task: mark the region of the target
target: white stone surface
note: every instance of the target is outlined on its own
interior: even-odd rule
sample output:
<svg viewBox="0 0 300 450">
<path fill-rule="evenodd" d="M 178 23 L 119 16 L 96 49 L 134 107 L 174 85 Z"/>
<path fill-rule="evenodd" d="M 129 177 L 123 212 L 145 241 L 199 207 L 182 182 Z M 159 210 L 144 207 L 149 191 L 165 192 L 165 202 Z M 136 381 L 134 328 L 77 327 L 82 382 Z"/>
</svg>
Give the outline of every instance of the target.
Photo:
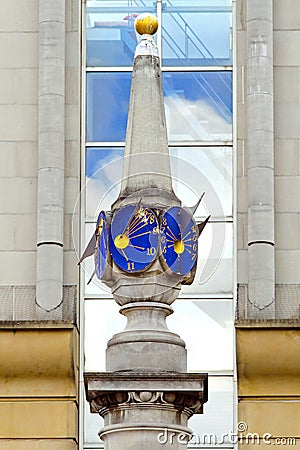
<svg viewBox="0 0 300 450">
<path fill-rule="evenodd" d="M 299 116 L 300 118 L 300 103 L 281 104 L 277 103 L 275 106 L 275 113 L 274 117 L 275 125 L 275 137 L 282 139 L 299 139 L 300 137 Z"/>
<path fill-rule="evenodd" d="M 73 250 L 73 233 L 72 229 L 73 221 L 73 216 L 70 214 L 65 214 L 64 217 L 64 250 Z"/>
<path fill-rule="evenodd" d="M 298 0 L 274 0 L 274 30 L 298 30 L 300 21 L 300 11 L 299 4 Z"/>
<path fill-rule="evenodd" d="M 248 288 L 249 302 L 258 306 L 259 310 L 251 318 L 266 318 L 270 319 L 274 318 L 275 283 L 274 260 L 274 247 L 270 245 L 260 243 L 252 245 L 248 248 Z M 269 309 L 268 305 L 272 305 Z M 265 315 L 263 311 L 263 310 L 265 310 Z"/>
<path fill-rule="evenodd" d="M 14 232 L 15 230 L 16 216 L 11 214 L 4 214 L 6 215 L 1 214 L 0 217 L 0 247 L 1 251 L 10 251 L 14 250 L 15 239 Z"/>
<path fill-rule="evenodd" d="M 2 56 L 0 60 L 0 68 L 34 68 L 38 67 L 38 34 L 34 32 L 22 33 L 13 32 L 11 33 L 4 33 L 1 35 L 0 46 L 0 53 Z"/>
<path fill-rule="evenodd" d="M 0 105 L 0 115 L 1 119 L 0 124 L 0 135 L 2 140 L 13 141 L 32 141 L 37 139 L 37 123 L 38 113 L 36 105 Z"/>
<path fill-rule="evenodd" d="M 281 250 L 291 250 L 300 249 L 300 240 L 299 217 L 299 213 L 277 213 L 275 216 L 275 243 L 276 249 Z"/>
<path fill-rule="evenodd" d="M 21 215 L 15 215 L 14 238 L 14 246 L 16 251 L 36 251 L 36 214 L 25 214 Z"/>
<path fill-rule="evenodd" d="M 248 168 L 247 145 L 247 141 L 245 140 L 240 140 L 240 138 L 237 142 L 237 176 L 239 177 L 243 177 L 247 176 Z"/>
<path fill-rule="evenodd" d="M 65 144 L 65 177 L 68 178 L 75 178 L 77 179 L 77 183 L 80 183 L 79 182 L 80 172 L 80 147 L 78 142 L 76 141 L 66 141 Z M 79 188 L 79 184 L 78 185 L 77 190 L 77 192 Z"/>
<path fill-rule="evenodd" d="M 80 58 L 79 60 L 80 54 L 78 49 L 79 44 L 78 37 L 78 31 L 74 31 L 76 32 L 70 32 L 66 33 L 66 67 L 72 67 L 78 70 L 78 67 L 80 63 Z"/>
<path fill-rule="evenodd" d="M 246 66 L 247 64 L 247 45 L 246 41 L 247 37 L 246 31 L 239 31 L 236 33 L 237 39 L 237 51 L 238 65 L 241 66 Z"/>
<path fill-rule="evenodd" d="M 0 71 L 0 103 L 3 105 L 7 104 L 7 105 L 16 103 L 17 98 L 16 95 L 16 80 L 15 82 L 16 74 L 16 70 L 14 69 L 8 69 L 2 68 Z"/>
<path fill-rule="evenodd" d="M 38 69 L 34 68 L 33 69 L 16 69 L 16 102 L 25 105 L 36 105 L 38 102 Z"/>
<path fill-rule="evenodd" d="M 247 139 L 247 122 L 246 124 L 247 116 L 247 106 L 246 102 L 244 103 L 238 103 L 237 106 L 237 116 L 238 134 L 238 138 L 241 139 Z"/>
<path fill-rule="evenodd" d="M 69 178 L 65 178 L 65 213 L 68 214 L 73 214 L 78 199 L 79 191 L 79 182 L 78 178 L 72 177 L 67 177 Z"/>
<path fill-rule="evenodd" d="M 237 206 L 238 212 L 246 212 L 248 211 L 247 194 L 247 177 L 239 177 L 237 181 L 238 196 L 237 199 Z"/>
<path fill-rule="evenodd" d="M 15 173 L 17 177 L 22 177 L 26 178 L 28 177 L 32 178 L 37 176 L 37 142 L 31 141 L 32 142 L 20 141 L 16 143 Z"/>
<path fill-rule="evenodd" d="M 295 176 L 300 175 L 300 148 L 299 141 L 295 139 L 275 139 L 275 176 Z"/>
<path fill-rule="evenodd" d="M 300 67 L 280 67 L 274 67 L 274 101 L 277 103 L 294 103 L 300 100 Z"/>
<path fill-rule="evenodd" d="M 299 23 L 298 26 L 295 30 L 283 31 L 274 31 L 274 62 L 275 66 L 300 66 L 300 54 L 299 50 L 300 42 L 300 38 Z"/>
<path fill-rule="evenodd" d="M 285 212 L 289 213 L 293 212 L 298 213 L 300 210 L 300 176 L 294 177 L 283 176 L 279 177 L 275 177 L 275 212 Z"/>
<path fill-rule="evenodd" d="M 66 30 L 67 32 L 72 31 L 79 31 L 79 14 L 78 0 L 66 0 Z"/>
<path fill-rule="evenodd" d="M 242 66 L 237 68 L 237 102 L 242 104 L 245 103 L 246 99 L 247 79 L 247 68 L 246 66 Z"/>
<path fill-rule="evenodd" d="M 247 250 L 248 246 L 248 221 L 247 214 L 243 214 L 239 213 L 237 215 L 237 244 L 238 250 L 242 249 Z"/>
<path fill-rule="evenodd" d="M 0 220 L 2 260 L 0 264 L 5 265 L 4 255 L 10 270 L 10 276 L 4 276 L 3 282 L 7 284 L 23 283 L 34 284 L 35 280 L 33 255 L 36 248 L 36 214 L 37 196 L 36 187 L 37 165 L 38 109 L 38 42 L 39 0 L 12 0 L 2 2 L 0 20 L 1 35 L 0 46 L 1 57 L 0 66 L 0 133 L 1 137 L 0 148 L 0 205 L 1 211 Z M 73 31 L 69 40 L 68 57 L 73 64 L 66 82 L 67 102 L 70 106 L 71 118 L 67 124 L 72 140 L 66 146 L 68 154 L 66 170 L 66 175 L 76 180 L 69 189 L 78 192 L 80 155 L 79 137 L 80 123 L 79 105 L 80 43 L 78 32 L 79 5 L 77 0 L 66 0 L 66 14 L 69 30 Z M 77 282 L 78 270 L 74 256 L 71 262 L 71 252 L 67 256 L 68 264 L 67 279 Z M 65 231 L 69 252 L 72 247 L 70 217 L 68 215 L 68 225 Z M 58 72 L 56 64 L 52 64 L 48 71 L 48 79 L 54 81 Z M 57 0 L 47 3 L 48 13 L 52 11 Z M 12 261 L 19 260 L 18 271 L 12 269 Z M 65 13 L 61 8 L 61 18 Z M 49 194 L 53 198 L 53 189 Z M 53 167 L 57 166 L 54 158 Z M 8 249 L 11 253 L 2 252 Z M 53 135 L 54 142 L 57 137 Z"/>
<path fill-rule="evenodd" d="M 22 0 L 21 2 L 17 0 L 13 0 L 13 3 L 15 3 L 15 11 L 14 9 L 16 20 L 16 31 L 22 31 L 26 32 L 31 31 L 38 31 L 38 0 Z"/>
<path fill-rule="evenodd" d="M 7 251 L 0 251 L 0 265 L 1 269 L 0 276 L 0 284 L 5 285 L 16 285 L 18 284 L 31 285 L 35 284 L 36 280 L 36 252 L 22 251 L 17 252 Z"/>
<path fill-rule="evenodd" d="M 79 69 L 77 68 L 71 67 L 66 67 L 66 73 L 65 71 L 66 79 L 66 99 L 65 97 L 66 104 L 73 104 L 77 106 L 78 108 L 78 102 L 79 94 L 78 90 L 79 86 Z"/>
<path fill-rule="evenodd" d="M 64 251 L 64 284 L 71 284 L 78 285 L 79 269 L 77 264 L 78 262 L 78 258 L 73 250 L 69 251 L 68 250 Z"/>
<path fill-rule="evenodd" d="M 15 161 L 16 159 L 16 143 L 14 142 L 0 142 L 0 177 L 12 177 L 16 175 Z"/>
<path fill-rule="evenodd" d="M 57 307 L 62 302 L 62 281 L 63 259 L 63 253 L 61 247 L 54 245 L 40 245 L 37 250 L 36 291 L 36 301 L 39 306 L 47 311 L 49 311 Z"/>
<path fill-rule="evenodd" d="M 276 250 L 275 254 L 276 272 L 276 283 L 291 284 L 299 284 L 299 279 L 300 257 L 300 250 Z"/>
<path fill-rule="evenodd" d="M 65 140 L 70 141 L 75 141 L 79 142 L 80 135 L 79 118 L 79 112 L 78 105 L 77 105 L 71 104 L 73 105 L 66 105 L 65 108 Z"/>
<path fill-rule="evenodd" d="M 248 250 L 238 250 L 237 257 L 237 282 L 243 284 L 249 283 L 248 282 Z"/>
<path fill-rule="evenodd" d="M 28 178 L 0 178 L 0 207 L 1 213 L 13 213 L 25 214 L 36 211 L 36 179 Z"/>
</svg>

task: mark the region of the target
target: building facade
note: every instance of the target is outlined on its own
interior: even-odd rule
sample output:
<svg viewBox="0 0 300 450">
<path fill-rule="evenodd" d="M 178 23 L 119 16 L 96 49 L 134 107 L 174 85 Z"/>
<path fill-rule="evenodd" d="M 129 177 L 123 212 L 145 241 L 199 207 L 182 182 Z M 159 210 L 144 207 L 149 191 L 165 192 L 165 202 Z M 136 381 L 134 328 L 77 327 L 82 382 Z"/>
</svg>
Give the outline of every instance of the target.
<svg viewBox="0 0 300 450">
<path fill-rule="evenodd" d="M 206 191 L 203 206 L 195 215 L 199 222 L 209 212 L 212 218 L 199 251 L 199 265 L 194 284 L 183 289 L 167 325 L 187 342 L 188 370 L 209 372 L 209 400 L 202 415 L 189 421 L 194 433 L 192 447 L 233 448 L 240 437 L 240 445 L 253 444 L 246 432 L 259 434 L 253 445 L 298 445 L 299 433 L 299 279 L 300 254 L 299 227 L 300 210 L 299 91 L 300 60 L 298 48 L 300 7 L 295 0 L 280 0 L 128 1 L 28 0 L 21 2 L 1 0 L 2 57 L 0 70 L 1 84 L 1 195 L 0 360 L 0 447 L 5 450 L 20 449 L 48 450 L 104 448 L 98 437 L 101 421 L 97 415 L 89 413 L 83 389 L 83 370 L 103 371 L 106 344 L 113 334 L 122 330 L 124 322 L 108 290 L 95 279 L 87 285 L 94 268 L 91 260 L 80 270 L 77 265 L 80 253 L 93 230 L 97 214 L 102 209 L 108 209 L 119 193 L 133 57 L 138 38 L 132 26 L 136 15 L 147 10 L 157 15 L 162 26 L 156 37 L 160 54 L 174 189 L 185 204 L 192 205 L 202 191 Z"/>
</svg>

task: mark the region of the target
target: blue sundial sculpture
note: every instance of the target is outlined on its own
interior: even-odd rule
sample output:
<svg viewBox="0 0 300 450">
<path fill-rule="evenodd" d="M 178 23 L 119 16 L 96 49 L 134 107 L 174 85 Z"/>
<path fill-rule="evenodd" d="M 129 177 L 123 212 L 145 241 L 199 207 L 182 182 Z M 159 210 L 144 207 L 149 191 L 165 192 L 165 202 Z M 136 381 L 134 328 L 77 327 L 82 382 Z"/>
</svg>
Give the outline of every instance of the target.
<svg viewBox="0 0 300 450">
<path fill-rule="evenodd" d="M 99 279 L 103 279 L 107 262 L 111 258 L 122 271 L 133 274 L 143 271 L 150 267 L 156 258 L 161 258 L 175 275 L 186 275 L 196 267 L 198 255 L 198 239 L 208 221 L 209 217 L 203 222 L 197 225 L 193 216 L 189 209 L 176 206 L 157 212 L 143 205 L 137 205 L 128 205 L 114 212 L 110 226 L 107 221 L 105 212 L 101 211 L 98 218 L 95 232 L 81 258 L 80 263 L 88 256 L 95 255 L 95 273 Z"/>
<path fill-rule="evenodd" d="M 106 353 L 106 373 L 84 373 L 87 400 L 91 403 L 91 412 L 100 414 L 104 419 L 104 426 L 99 435 L 105 442 L 110 450 L 141 448 L 145 450 L 154 450 L 161 447 L 157 440 L 158 430 L 169 430 L 173 434 L 187 437 L 191 434 L 186 422 L 194 414 L 202 413 L 203 404 L 207 401 L 207 374 L 187 373 L 187 362 L 185 344 L 181 338 L 167 328 L 166 317 L 173 312 L 171 305 L 177 298 L 182 284 L 191 284 L 194 280 L 198 255 L 198 240 L 210 217 L 197 225 L 194 216 L 203 196 L 193 208 L 184 207 L 173 191 L 158 51 L 152 36 L 158 28 L 157 18 L 150 14 L 142 14 L 136 20 L 136 31 L 143 35 L 136 51 L 133 71 L 121 188 L 119 196 L 109 211 L 101 211 L 98 217 L 95 231 L 79 262 L 94 254 L 96 276 L 110 288 L 122 314 L 128 319 L 124 330 L 116 334 L 108 341 Z M 174 439 L 170 445 L 164 445 L 165 450 L 182 450 L 183 446 Z"/>
</svg>

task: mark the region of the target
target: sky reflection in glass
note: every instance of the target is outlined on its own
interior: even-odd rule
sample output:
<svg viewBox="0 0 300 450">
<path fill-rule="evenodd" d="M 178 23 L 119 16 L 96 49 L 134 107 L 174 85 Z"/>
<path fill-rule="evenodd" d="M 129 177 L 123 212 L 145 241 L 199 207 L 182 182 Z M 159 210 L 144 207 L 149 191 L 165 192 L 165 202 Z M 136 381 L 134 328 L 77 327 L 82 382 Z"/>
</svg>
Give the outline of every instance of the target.
<svg viewBox="0 0 300 450">
<path fill-rule="evenodd" d="M 162 42 L 163 64 L 169 66 L 208 66 L 231 65 L 232 61 L 231 48 L 231 0 L 204 0 L 200 2 L 185 0 L 167 0 L 162 3 Z M 87 49 L 87 66 L 98 66 L 123 67 L 132 65 L 135 50 L 139 37 L 134 29 L 134 21 L 137 15 L 143 12 L 150 12 L 156 14 L 156 5 L 152 0 L 131 2 L 125 1 L 91 1 L 87 0 L 87 20 L 86 27 Z"/>
<path fill-rule="evenodd" d="M 183 65 L 188 66 L 210 66 L 231 65 L 232 61 L 231 56 L 231 2 L 226 0 L 219 1 L 209 0 L 199 2 L 182 0 L 180 1 L 166 0 L 163 7 L 162 28 L 162 53 L 163 57 L 162 61 L 164 65 L 173 66 L 179 66 Z"/>
<path fill-rule="evenodd" d="M 165 102 L 168 133 L 170 141 L 227 141 L 232 139 L 232 101 L 231 90 L 232 76 L 230 72 L 190 72 L 186 73 L 164 72 L 163 77 L 163 87 Z M 114 142 L 125 141 L 131 81 L 131 73 L 87 73 L 87 128 L 86 133 L 88 142 Z"/>
</svg>

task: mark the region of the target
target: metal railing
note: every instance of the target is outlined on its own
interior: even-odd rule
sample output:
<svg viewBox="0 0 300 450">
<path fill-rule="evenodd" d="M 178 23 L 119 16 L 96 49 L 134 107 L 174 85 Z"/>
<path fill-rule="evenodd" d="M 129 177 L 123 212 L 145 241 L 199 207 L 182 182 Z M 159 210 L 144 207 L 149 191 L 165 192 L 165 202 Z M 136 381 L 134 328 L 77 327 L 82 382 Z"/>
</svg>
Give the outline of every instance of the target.
<svg viewBox="0 0 300 450">
<path fill-rule="evenodd" d="M 33 285 L 11 285 L 7 286 L 0 286 L 0 322 L 29 322 L 52 321 L 56 321 L 75 324 L 77 323 L 77 286 L 73 285 L 67 285 L 63 287 L 63 298 L 62 302 L 58 307 L 51 311 L 43 311 L 36 303 L 36 287 Z"/>
<path fill-rule="evenodd" d="M 300 284 L 275 284 L 275 297 L 274 301 L 275 307 L 275 316 L 273 315 L 268 318 L 264 315 L 264 320 L 283 321 L 300 321 Z M 248 288 L 248 284 L 238 284 L 237 298 L 236 319 L 238 321 L 251 321 L 252 319 L 259 320 L 261 308 L 255 304 L 255 301 L 249 298 Z"/>
</svg>

